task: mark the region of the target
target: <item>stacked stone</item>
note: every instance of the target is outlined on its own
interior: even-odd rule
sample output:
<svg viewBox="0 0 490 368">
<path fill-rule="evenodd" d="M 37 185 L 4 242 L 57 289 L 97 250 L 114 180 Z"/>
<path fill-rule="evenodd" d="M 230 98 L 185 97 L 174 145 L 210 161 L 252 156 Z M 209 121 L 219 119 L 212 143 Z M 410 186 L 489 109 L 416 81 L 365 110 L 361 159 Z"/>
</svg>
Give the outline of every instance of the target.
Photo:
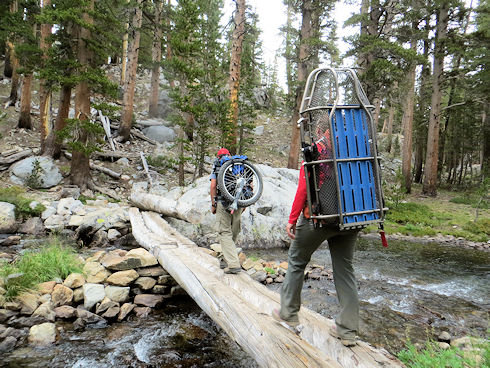
<svg viewBox="0 0 490 368">
<path fill-rule="evenodd" d="M 83 273 L 71 273 L 65 280 L 58 280 L 41 283 L 37 290 L 24 293 L 11 302 L 6 302 L 0 305 L 0 352 L 6 352 L 25 343 L 26 339 L 30 343 L 38 345 L 53 343 L 59 338 L 59 333 L 54 321 L 59 320 L 73 321 L 75 329 L 80 329 L 88 325 L 105 326 L 108 322 L 122 321 L 132 314 L 138 317 L 146 317 L 152 310 L 164 304 L 165 300 L 175 295 L 186 294 L 175 281 L 158 263 L 155 257 L 143 248 L 129 250 L 98 251 L 84 261 Z M 11 275 L 8 277 L 20 277 L 20 275 Z"/>
</svg>

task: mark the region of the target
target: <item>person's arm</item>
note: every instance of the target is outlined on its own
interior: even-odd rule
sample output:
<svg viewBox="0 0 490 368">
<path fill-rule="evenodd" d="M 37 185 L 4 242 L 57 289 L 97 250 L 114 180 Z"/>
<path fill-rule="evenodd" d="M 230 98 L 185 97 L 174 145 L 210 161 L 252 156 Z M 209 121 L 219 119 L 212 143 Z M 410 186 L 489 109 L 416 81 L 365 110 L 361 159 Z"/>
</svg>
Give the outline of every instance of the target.
<svg viewBox="0 0 490 368">
<path fill-rule="evenodd" d="M 217 191 L 217 180 L 215 179 L 211 179 L 210 189 L 211 203 L 211 211 L 214 215 L 216 213 L 217 201 L 216 203 Z"/>
<path fill-rule="evenodd" d="M 304 170 L 304 166 L 301 165 L 297 190 L 292 206 L 288 222 L 286 229 L 287 235 L 292 239 L 296 238 L 295 237 L 296 223 L 305 205 L 307 197 L 306 182 Z"/>
</svg>

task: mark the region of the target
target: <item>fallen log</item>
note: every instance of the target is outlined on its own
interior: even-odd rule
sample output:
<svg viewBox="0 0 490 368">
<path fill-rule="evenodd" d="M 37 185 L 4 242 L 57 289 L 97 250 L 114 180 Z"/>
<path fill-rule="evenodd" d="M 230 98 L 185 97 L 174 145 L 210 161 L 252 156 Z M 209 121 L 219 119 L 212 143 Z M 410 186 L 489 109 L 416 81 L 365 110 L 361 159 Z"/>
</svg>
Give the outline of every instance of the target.
<svg viewBox="0 0 490 368">
<path fill-rule="evenodd" d="M 114 171 L 110 169 L 95 164 L 91 162 L 90 161 L 89 166 L 90 168 L 101 172 L 107 175 L 116 179 L 120 179 L 122 175 L 123 174 Z M 72 158 L 72 154 L 66 151 L 64 151 L 65 156 L 70 159 Z"/>
<path fill-rule="evenodd" d="M 175 230 L 156 213 L 147 212 L 141 213 L 135 208 L 130 208 L 129 213 L 133 234 L 138 243 L 154 254 L 160 263 L 179 284 L 216 323 L 263 367 L 273 368 L 322 367 L 404 367 L 401 363 L 385 351 L 376 349 L 364 342 L 352 348 L 345 348 L 339 340 L 327 334 L 327 328 L 335 323 L 302 306 L 299 317 L 303 327 L 299 336 L 275 322 L 270 315 L 272 309 L 279 307 L 279 295 L 255 281 L 244 272 L 237 275 L 226 275 L 219 268 L 219 261 L 207 253 Z"/>
<path fill-rule="evenodd" d="M 131 193 L 130 200 L 135 206 L 141 209 L 157 212 L 166 216 L 177 218 L 195 224 L 201 222 L 201 214 L 188 204 L 179 204 L 174 200 L 168 198 L 164 198 L 158 195 L 147 193 L 140 191 L 133 190 Z"/>
<path fill-rule="evenodd" d="M 30 156 L 33 155 L 33 151 L 30 149 L 26 149 L 28 150 L 23 151 L 7 156 L 0 157 L 0 165 L 9 165 L 15 162 Z"/>
</svg>

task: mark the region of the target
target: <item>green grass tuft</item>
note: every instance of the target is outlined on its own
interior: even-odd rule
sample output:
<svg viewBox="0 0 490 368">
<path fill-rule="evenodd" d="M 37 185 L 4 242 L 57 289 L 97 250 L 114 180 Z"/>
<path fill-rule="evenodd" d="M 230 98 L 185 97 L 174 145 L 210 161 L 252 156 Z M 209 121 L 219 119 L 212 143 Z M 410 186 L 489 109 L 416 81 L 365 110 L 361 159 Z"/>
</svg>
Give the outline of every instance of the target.
<svg viewBox="0 0 490 368">
<path fill-rule="evenodd" d="M 7 202 L 15 205 L 15 214 L 17 219 L 24 219 L 29 217 L 40 216 L 46 207 L 41 204 L 37 204 L 36 208 L 31 208 L 30 204 L 34 201 L 23 196 L 25 190 L 20 187 L 14 186 L 7 188 L 0 188 L 0 202 Z"/>
<path fill-rule="evenodd" d="M 35 288 L 37 284 L 58 278 L 65 279 L 70 273 L 82 271 L 82 263 L 77 257 L 76 252 L 71 247 L 64 245 L 58 238 L 51 238 L 47 244 L 37 250 L 32 250 L 28 251 L 12 264 L 6 263 L 0 265 L 0 277 L 5 278 L 10 275 L 20 273 L 22 276 L 6 281 L 3 287 L 6 291 L 3 297 L 7 300 L 11 300 L 24 291 Z"/>
<path fill-rule="evenodd" d="M 435 341 L 429 340 L 421 350 L 417 349 L 417 347 L 410 342 L 407 343 L 407 348 L 403 350 L 398 354 L 398 358 L 409 368 L 435 368 L 433 367 L 444 368 L 489 367 L 490 349 L 490 342 L 487 340 L 481 343 L 477 343 L 473 346 L 474 352 L 477 352 L 481 359 L 477 359 L 475 353 L 469 354 L 455 347 L 451 347 L 447 349 L 441 349 Z M 476 360 L 482 360 L 479 362 Z"/>
</svg>

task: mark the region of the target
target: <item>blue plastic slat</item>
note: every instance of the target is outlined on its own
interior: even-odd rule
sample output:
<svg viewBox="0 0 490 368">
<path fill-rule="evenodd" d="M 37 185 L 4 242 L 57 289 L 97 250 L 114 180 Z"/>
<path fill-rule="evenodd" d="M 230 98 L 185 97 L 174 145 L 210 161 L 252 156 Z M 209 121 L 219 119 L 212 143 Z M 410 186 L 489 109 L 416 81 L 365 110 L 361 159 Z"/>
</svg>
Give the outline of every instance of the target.
<svg viewBox="0 0 490 368">
<path fill-rule="evenodd" d="M 338 162 L 339 185 L 341 196 L 341 209 L 343 213 L 376 210 L 375 185 L 373 178 L 373 170 L 371 162 L 364 160 L 345 162 Z M 365 112 L 360 108 L 358 109 L 337 109 L 335 112 L 335 118 L 333 122 L 333 127 L 336 147 L 337 159 L 359 158 L 370 157 L 370 152 L 368 128 Z M 375 212 L 365 214 L 344 216 L 344 224 L 348 224 L 378 219 L 379 215 Z"/>
</svg>

